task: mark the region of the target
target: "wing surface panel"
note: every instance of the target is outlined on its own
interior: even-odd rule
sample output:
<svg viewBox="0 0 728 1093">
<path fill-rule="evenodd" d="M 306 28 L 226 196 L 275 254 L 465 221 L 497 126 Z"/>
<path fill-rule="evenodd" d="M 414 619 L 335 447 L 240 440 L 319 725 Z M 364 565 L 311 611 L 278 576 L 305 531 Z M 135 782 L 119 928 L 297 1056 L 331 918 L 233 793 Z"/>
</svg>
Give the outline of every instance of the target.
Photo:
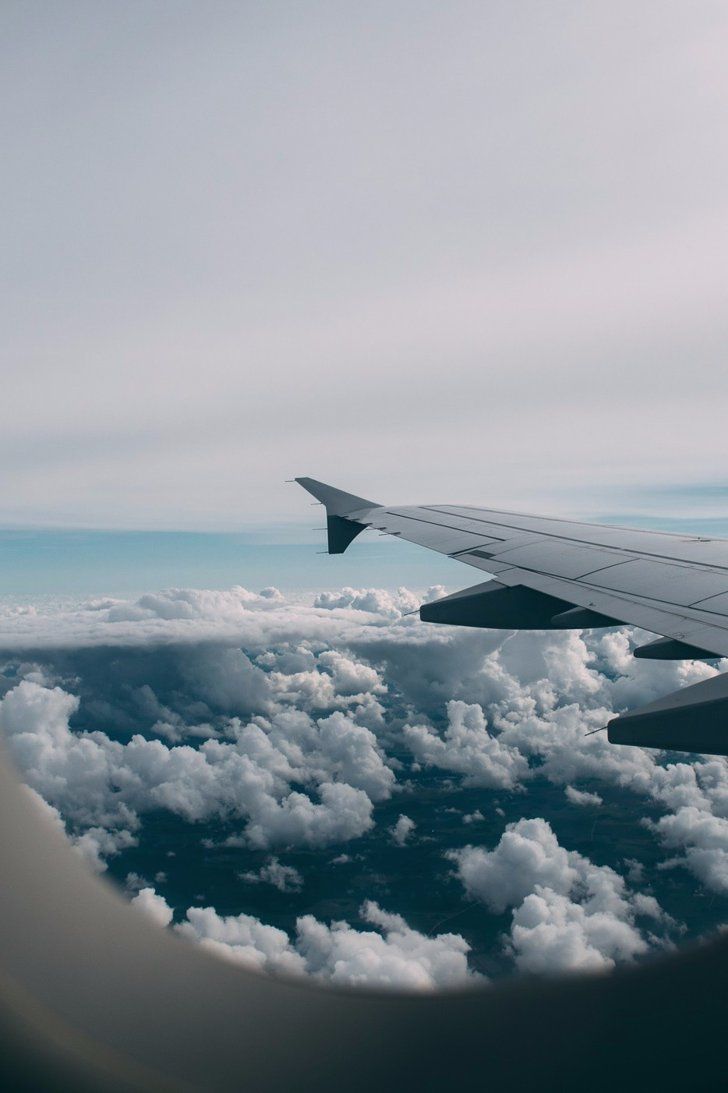
<svg viewBox="0 0 728 1093">
<path fill-rule="evenodd" d="M 367 523 L 375 529 L 450 556 L 485 573 L 491 573 L 508 586 L 520 584 L 671 638 L 692 643 L 722 656 L 728 656 L 728 542 L 657 532 L 634 530 L 483 509 L 447 506 L 408 506 L 389 508 L 383 506 L 350 512 L 349 518 Z M 712 547 L 713 564 L 691 560 L 696 548 Z"/>
<path fill-rule="evenodd" d="M 492 526 L 496 535 L 498 528 L 522 529 L 546 537 L 552 536 L 558 539 L 570 539 L 582 543 L 625 550 L 631 553 L 694 564 L 711 566 L 728 570 L 728 540 L 693 535 L 628 528 L 592 523 L 582 523 L 555 517 L 545 517 L 483 509 L 447 506 L 424 506 L 432 512 L 457 518 L 462 517 Z"/>
<path fill-rule="evenodd" d="M 499 560 L 506 561 L 516 566 L 539 569 L 557 576 L 576 579 L 609 568 L 624 564 L 620 554 L 583 546 L 577 546 L 569 542 L 539 540 L 533 543 L 499 552 L 497 556 Z"/>
<path fill-rule="evenodd" d="M 590 583 L 624 593 L 633 593 L 642 597 L 687 607 L 707 597 L 725 592 L 728 581 L 728 574 L 676 564 L 642 558 L 638 560 L 626 561 L 603 572 L 591 574 Z"/>
<path fill-rule="evenodd" d="M 695 603 L 694 607 L 709 614 L 715 614 L 728 616 L 728 593 L 723 593 L 706 598 Z"/>
</svg>

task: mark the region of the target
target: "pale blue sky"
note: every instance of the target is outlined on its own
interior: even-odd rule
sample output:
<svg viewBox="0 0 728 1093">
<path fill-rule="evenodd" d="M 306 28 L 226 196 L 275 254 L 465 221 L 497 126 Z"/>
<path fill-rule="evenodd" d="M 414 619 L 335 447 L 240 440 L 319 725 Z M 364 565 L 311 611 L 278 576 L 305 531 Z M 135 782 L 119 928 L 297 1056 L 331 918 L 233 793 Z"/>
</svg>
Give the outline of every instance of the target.
<svg viewBox="0 0 728 1093">
<path fill-rule="evenodd" d="M 305 499 L 283 479 L 306 473 L 382 501 L 470 501 L 569 513 L 640 512 L 655 486 L 721 483 L 725 478 L 725 409 L 728 392 L 728 152 L 724 114 L 728 85 L 728 6 L 703 0 L 555 2 L 339 3 L 35 2 L 3 3 L 0 19 L 3 221 L 0 255 L 3 325 L 0 425 L 0 523 L 201 529 L 300 519 Z M 703 515 L 721 515 L 721 499 L 711 498 Z"/>
<path fill-rule="evenodd" d="M 227 588 L 239 584 L 253 591 L 273 585 L 287 592 L 351 587 L 406 587 L 420 592 L 437 583 L 453 589 L 466 586 L 483 576 L 464 564 L 402 541 L 370 532 L 355 541 L 344 556 L 325 555 L 325 532 L 314 530 L 312 521 L 286 524 L 264 524 L 240 533 L 149 531 L 99 531 L 79 529 L 0 529 L 0 600 L 37 601 L 38 597 L 111 595 L 126 597 L 162 588 L 177 587 Z M 701 516 L 700 491 L 694 497 L 670 490 L 663 511 L 682 512 L 681 516 L 661 516 L 658 504 L 637 514 L 610 511 L 590 514 L 607 522 L 728 537 L 728 516 Z"/>
</svg>

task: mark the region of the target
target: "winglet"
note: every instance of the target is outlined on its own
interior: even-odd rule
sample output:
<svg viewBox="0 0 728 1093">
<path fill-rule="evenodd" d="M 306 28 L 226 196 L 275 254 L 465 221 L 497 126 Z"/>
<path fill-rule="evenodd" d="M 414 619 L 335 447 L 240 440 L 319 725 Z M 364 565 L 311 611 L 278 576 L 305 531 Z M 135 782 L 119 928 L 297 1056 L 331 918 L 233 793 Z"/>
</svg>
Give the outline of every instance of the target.
<svg viewBox="0 0 728 1093">
<path fill-rule="evenodd" d="M 347 493 L 327 484 L 308 477 L 297 477 L 295 481 L 326 506 L 327 512 L 332 515 L 344 516 L 348 513 L 360 510 L 380 507 L 378 503 Z"/>
<path fill-rule="evenodd" d="M 328 554 L 342 554 L 356 536 L 368 526 L 367 522 L 347 518 L 347 514 L 381 507 L 376 503 L 350 494 L 314 479 L 306 477 L 299 477 L 294 480 L 327 507 Z"/>
</svg>

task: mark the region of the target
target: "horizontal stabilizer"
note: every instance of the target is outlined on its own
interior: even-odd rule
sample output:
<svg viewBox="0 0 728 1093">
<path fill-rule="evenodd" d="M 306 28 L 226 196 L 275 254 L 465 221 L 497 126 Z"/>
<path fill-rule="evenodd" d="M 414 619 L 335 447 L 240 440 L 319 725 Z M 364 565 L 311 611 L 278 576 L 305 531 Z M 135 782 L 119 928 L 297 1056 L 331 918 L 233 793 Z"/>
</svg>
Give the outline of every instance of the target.
<svg viewBox="0 0 728 1093">
<path fill-rule="evenodd" d="M 621 716 L 608 723 L 608 740 L 613 743 L 717 755 L 728 755 L 728 672 L 677 691 L 637 710 Z"/>
</svg>

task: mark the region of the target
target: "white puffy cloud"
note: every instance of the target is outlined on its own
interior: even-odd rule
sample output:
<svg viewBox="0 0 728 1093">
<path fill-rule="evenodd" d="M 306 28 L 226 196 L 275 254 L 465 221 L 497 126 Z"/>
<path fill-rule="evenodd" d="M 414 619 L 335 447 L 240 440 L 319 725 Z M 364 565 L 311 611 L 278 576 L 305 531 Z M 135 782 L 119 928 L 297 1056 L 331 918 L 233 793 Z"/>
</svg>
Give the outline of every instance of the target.
<svg viewBox="0 0 728 1093">
<path fill-rule="evenodd" d="M 282 930 L 262 923 L 253 916 L 242 914 L 235 916 L 221 916 L 211 907 L 199 908 L 189 908 L 186 913 L 186 920 L 175 927 L 180 934 L 198 942 L 217 955 L 250 968 L 281 974 L 304 974 L 306 970 L 304 958 L 292 947 L 287 934 Z"/>
<path fill-rule="evenodd" d="M 603 801 L 602 797 L 598 794 L 586 791 L 581 791 L 570 785 L 567 785 L 564 792 L 566 797 L 571 804 L 584 807 L 598 807 L 602 805 Z"/>
<path fill-rule="evenodd" d="M 448 725 L 442 737 L 425 725 L 405 725 L 404 732 L 406 743 L 420 763 L 463 774 L 466 785 L 494 788 L 511 789 L 517 786 L 520 779 L 528 774 L 528 762 L 517 749 L 503 744 L 497 737 L 490 734 L 482 708 L 476 704 L 468 704 L 458 699 L 447 703 Z"/>
<path fill-rule="evenodd" d="M 197 749 L 186 745 L 172 746 L 136 735 L 125 745 L 100 732 L 80 733 L 71 731 L 68 718 L 78 709 L 78 700 L 57 687 L 50 689 L 25 679 L 5 695 L 0 705 L 0 725 L 15 760 L 29 784 L 60 812 L 71 825 L 88 828 L 77 841 L 92 862 L 130 843 L 131 832 L 139 825 L 139 813 L 162 806 L 192 822 L 212 817 L 246 817 L 246 837 L 252 846 L 264 848 L 277 844 L 322 845 L 356 837 L 372 827 L 372 801 L 365 790 L 344 780 L 349 778 L 370 790 L 375 799 L 385 799 L 394 784 L 394 774 L 386 765 L 372 733 L 342 715 L 315 723 L 302 713 L 274 725 L 262 719 L 244 725 L 234 719 L 230 727 L 233 741 L 206 740 Z M 315 797 L 291 788 L 291 782 L 311 783 Z M 287 728 L 289 732 L 284 751 L 276 746 Z M 295 723 L 302 728 L 296 737 Z"/>
<path fill-rule="evenodd" d="M 165 927 L 171 923 L 173 916 L 173 912 L 162 895 L 158 895 L 152 887 L 144 887 L 131 899 L 131 904 L 158 925 Z"/>
<path fill-rule="evenodd" d="M 513 791 L 527 789 L 539 778 L 561 786 L 572 804 L 594 804 L 577 785 L 588 779 L 591 799 L 615 785 L 669 813 L 652 830 L 702 884 L 723 891 L 722 845 L 704 841 L 728 816 L 728 764 L 721 758 L 692 759 L 608 744 L 605 732 L 587 736 L 617 712 L 712 675 L 716 669 L 699 662 L 635 661 L 630 649 L 647 636 L 631 628 L 599 632 L 508 633 L 423 625 L 411 612 L 421 600 L 406 590 L 349 589 L 321 595 L 312 603 L 268 589 L 257 595 L 239 587 L 224 591 L 172 589 L 127 602 L 108 599 L 77 605 L 46 603 L 27 610 L 0 604 L 0 643 L 16 660 L 0 710 L 0 724 L 24 777 L 62 815 L 81 850 L 97 868 L 135 839 L 143 813 L 162 806 L 191 821 L 214 818 L 240 825 L 239 841 L 266 849 L 289 843 L 313 847 L 350 839 L 372 829 L 375 804 L 392 796 L 403 743 L 417 764 L 455 775 L 464 785 Z M 176 675 L 172 683 L 124 677 L 126 662 L 116 659 L 108 681 L 119 681 L 118 694 L 92 703 L 76 686 L 78 652 L 97 652 L 103 680 L 103 658 L 146 650 Z M 123 720 L 131 740 L 113 731 Z M 81 719 L 90 731 L 71 730 Z M 131 734 L 141 718 L 145 731 Z"/>
<path fill-rule="evenodd" d="M 498 913 L 518 903 L 538 885 L 547 886 L 559 892 L 569 893 L 579 880 L 577 865 L 581 856 L 570 853 L 560 846 L 549 824 L 543 818 L 521 820 L 507 826 L 496 848 L 492 851 L 470 845 L 449 855 L 457 864 L 458 875 L 468 894 L 484 902 L 493 912 Z"/>
<path fill-rule="evenodd" d="M 102 827 L 96 826 L 87 829 L 81 833 L 72 836 L 71 841 L 74 848 L 83 858 L 93 871 L 99 873 L 106 871 L 108 858 L 115 856 L 124 850 L 137 845 L 138 839 L 128 830 L 124 828 L 110 831 Z"/>
<path fill-rule="evenodd" d="M 107 870 L 107 859 L 120 853 L 124 850 L 137 845 L 137 839 L 126 828 L 109 831 L 100 827 L 90 827 L 78 834 L 69 834 L 62 816 L 58 809 L 49 803 L 31 786 L 23 785 L 24 790 L 33 804 L 50 824 L 68 838 L 72 847 L 83 859 L 93 872 L 101 873 Z"/>
<path fill-rule="evenodd" d="M 262 606 L 281 603 L 283 598 L 276 588 L 268 588 L 258 595 L 239 586 L 227 590 L 172 589 L 143 595 L 134 603 L 119 601 L 109 601 L 107 618 L 109 622 L 142 621 L 152 619 L 173 621 L 206 618 L 218 620 L 238 617 L 240 612 L 253 605 Z M 93 604 L 94 609 L 101 605 Z"/>
<path fill-rule="evenodd" d="M 539 973 L 610 968 L 618 961 L 629 961 L 648 950 L 649 945 L 632 923 L 612 913 L 594 911 L 547 887 L 537 886 L 536 891 L 526 897 L 521 905 L 514 911 L 510 939 L 517 966 L 524 971 Z"/>
<path fill-rule="evenodd" d="M 271 857 L 257 872 L 249 871 L 239 874 L 240 879 L 250 883 L 265 883 L 270 884 L 282 892 L 293 892 L 300 891 L 304 884 L 304 879 L 300 872 L 292 866 L 284 865 L 275 857 Z"/>
<path fill-rule="evenodd" d="M 385 800 L 391 795 L 395 782 L 395 777 L 373 732 L 338 710 L 330 715 L 315 722 L 298 722 L 298 732 L 293 735 L 286 735 L 290 729 L 291 719 L 283 717 L 272 723 L 271 738 L 282 752 L 291 746 L 291 741 L 300 747 L 303 760 L 298 765 L 316 769 L 323 776 L 335 776 L 342 781 L 363 790 L 375 801 Z"/>
<path fill-rule="evenodd" d="M 676 813 L 662 817 L 652 825 L 666 847 L 684 849 L 684 863 L 698 879 L 708 887 L 724 895 L 728 893 L 728 818 L 717 816 L 693 806 L 685 806 L 678 809 Z"/>
<path fill-rule="evenodd" d="M 404 846 L 415 829 L 416 825 L 415 821 L 404 814 L 400 814 L 397 821 L 390 830 L 392 838 L 396 845 L 400 846 Z"/>
<path fill-rule="evenodd" d="M 221 916 L 212 908 L 190 908 L 183 923 L 175 928 L 182 934 L 196 940 L 225 958 L 274 973 L 306 974 L 335 983 L 422 990 L 458 985 L 475 978 L 467 963 L 468 943 L 458 934 L 424 935 L 412 929 L 401 916 L 385 912 L 374 902 L 366 901 L 360 909 L 362 920 L 376 929 L 357 930 L 342 920 L 326 925 L 310 914 L 297 919 L 295 940 L 291 940 L 284 931 L 262 924 L 251 915 Z"/>
<path fill-rule="evenodd" d="M 311 847 L 327 846 L 337 842 L 349 840 L 363 834 L 373 826 L 372 803 L 365 793 L 345 784 L 324 783 L 319 788 L 321 803 L 314 802 L 305 794 L 293 791 L 279 801 L 267 795 L 260 798 L 245 832 L 249 844 L 256 848 L 265 849 L 277 845 L 295 845 Z"/>
<path fill-rule="evenodd" d="M 521 971 L 550 972 L 613 966 L 616 962 L 630 960 L 647 951 L 651 944 L 635 923 L 636 917 L 645 916 L 659 920 L 665 917 L 655 900 L 630 893 L 623 878 L 610 867 L 594 865 L 587 857 L 561 846 L 549 824 L 542 817 L 509 824 L 494 850 L 470 846 L 449 853 L 468 895 L 481 901 L 497 914 L 514 907 L 507 947 Z"/>
<path fill-rule="evenodd" d="M 356 931 L 345 923 L 335 922 L 326 927 L 311 916 L 305 916 L 297 922 L 297 947 L 305 957 L 308 970 L 313 974 L 341 984 L 390 986 L 413 989 L 428 989 L 459 984 L 472 977 L 467 965 L 468 943 L 458 934 L 445 934 L 429 937 L 410 928 L 402 917 L 385 912 L 375 903 L 368 901 L 360 908 L 362 918 L 383 932 Z"/>
<path fill-rule="evenodd" d="M 394 592 L 374 588 L 359 590 L 346 587 L 337 592 L 322 592 L 314 599 L 314 607 L 331 610 L 345 608 L 380 615 L 390 619 L 397 619 L 403 614 L 416 611 L 422 601 L 407 589 L 401 588 Z"/>
</svg>

